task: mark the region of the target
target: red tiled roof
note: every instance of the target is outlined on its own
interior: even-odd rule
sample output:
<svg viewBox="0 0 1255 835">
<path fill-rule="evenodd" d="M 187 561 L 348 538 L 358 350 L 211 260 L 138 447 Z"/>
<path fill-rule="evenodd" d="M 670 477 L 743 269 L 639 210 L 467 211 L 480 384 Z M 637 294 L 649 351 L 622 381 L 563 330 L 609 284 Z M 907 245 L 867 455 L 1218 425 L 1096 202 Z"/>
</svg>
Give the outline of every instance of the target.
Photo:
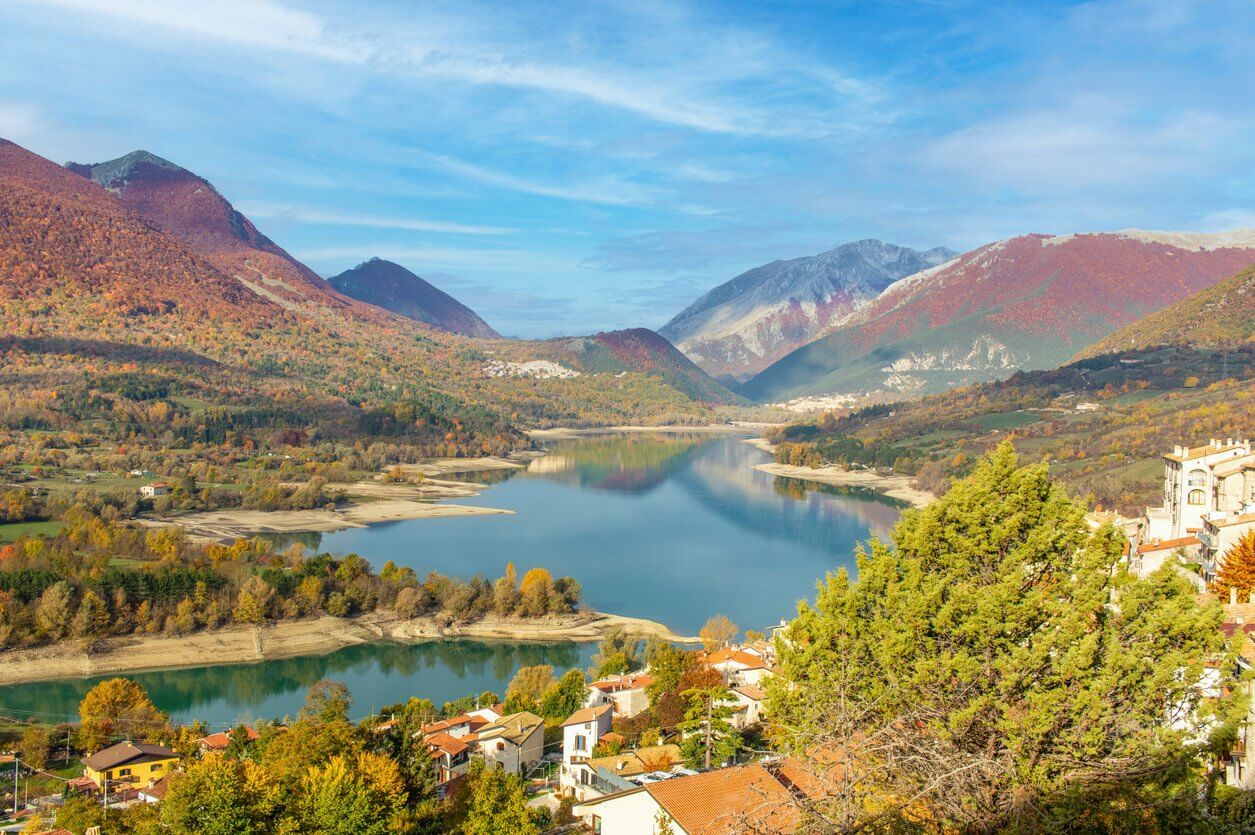
<svg viewBox="0 0 1255 835">
<path fill-rule="evenodd" d="M 213 750 L 225 750 L 228 746 L 230 742 L 230 735 L 234 732 L 234 728 L 232 731 L 217 732 L 195 740 L 198 745 Z M 248 741 L 254 741 L 260 738 L 260 733 L 249 727 L 244 727 Z"/>
<path fill-rule="evenodd" d="M 744 665 L 746 669 L 762 669 L 767 667 L 766 662 L 761 656 L 738 649 L 734 650 L 724 649 L 716 652 L 707 657 L 707 664 L 711 666 L 727 662 L 734 662 Z"/>
<path fill-rule="evenodd" d="M 1156 543 L 1147 543 L 1139 545 L 1138 550 L 1138 554 L 1148 553 L 1165 550 L 1169 550 L 1202 545 L 1196 536 L 1188 536 L 1176 539 L 1166 540 Z"/>
<path fill-rule="evenodd" d="M 606 704 L 579 710 L 572 714 L 566 721 L 562 723 L 562 727 L 586 723 L 593 722 L 608 711 L 612 710 L 612 705 Z"/>
<path fill-rule="evenodd" d="M 637 676 L 603 680 L 594 682 L 590 686 L 602 692 L 608 693 L 647 687 L 655 681 L 654 677 L 643 674 Z"/>
<path fill-rule="evenodd" d="M 427 738 L 426 741 L 430 746 L 438 752 L 454 756 L 458 755 L 467 749 L 468 745 L 464 738 L 455 737 L 445 732 L 439 732 Z"/>
<path fill-rule="evenodd" d="M 646 791 L 688 835 L 738 835 L 745 832 L 766 833 L 793 833 L 799 828 L 802 816 L 793 795 L 760 764 L 748 764 L 648 784 Z"/>
</svg>

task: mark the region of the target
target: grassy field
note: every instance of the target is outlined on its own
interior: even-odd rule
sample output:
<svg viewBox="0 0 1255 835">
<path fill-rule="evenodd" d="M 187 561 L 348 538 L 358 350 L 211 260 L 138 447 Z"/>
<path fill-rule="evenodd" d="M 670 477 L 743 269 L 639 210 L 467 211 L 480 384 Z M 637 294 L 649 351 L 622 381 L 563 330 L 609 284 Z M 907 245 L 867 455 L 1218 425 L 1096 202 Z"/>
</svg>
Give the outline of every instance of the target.
<svg viewBox="0 0 1255 835">
<path fill-rule="evenodd" d="M 22 536 L 53 535 L 60 531 L 63 523 L 56 521 L 29 521 L 23 522 L 0 524 L 0 545 L 9 544 Z"/>
</svg>

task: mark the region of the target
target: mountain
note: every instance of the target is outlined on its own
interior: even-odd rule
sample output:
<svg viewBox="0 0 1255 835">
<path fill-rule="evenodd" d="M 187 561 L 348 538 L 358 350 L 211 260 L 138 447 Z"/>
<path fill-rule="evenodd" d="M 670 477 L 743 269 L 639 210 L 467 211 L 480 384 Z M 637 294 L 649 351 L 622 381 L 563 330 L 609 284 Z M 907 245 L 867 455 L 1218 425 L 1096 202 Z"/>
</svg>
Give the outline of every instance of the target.
<svg viewBox="0 0 1255 835">
<path fill-rule="evenodd" d="M 209 315 L 256 322 L 271 318 L 279 309 L 177 240 L 173 240 L 131 211 L 114 195 L 58 165 L 5 140 L 0 143 L 0 298 L 31 303 L 64 295 L 74 302 L 90 301 L 103 317 L 133 314 L 168 314 L 175 318 L 197 319 Z M 6 322 L 6 333 L 24 323 L 12 318 Z"/>
<path fill-rule="evenodd" d="M 383 308 L 446 331 L 476 338 L 493 339 L 500 338 L 498 333 L 469 308 L 402 266 L 379 258 L 373 258 L 328 280 L 329 284 L 342 294 Z"/>
<path fill-rule="evenodd" d="M 1255 340 L 1255 268 L 1250 268 L 1184 300 L 1154 313 L 1119 330 L 1082 351 L 1076 358 L 1080 359 L 1162 345 L 1186 345 L 1200 347 L 1235 346 Z"/>
<path fill-rule="evenodd" d="M 885 397 L 915 396 L 975 382 L 1005 377 L 1017 370 L 1057 367 L 1087 346 L 1143 316 L 1181 300 L 1255 263 L 1255 231 L 1206 234 L 1128 231 L 1058 236 L 1034 234 L 998 241 L 893 284 L 829 334 L 781 359 L 745 384 L 739 392 L 760 403 L 816 394 L 878 394 Z"/>
<path fill-rule="evenodd" d="M 950 260 L 957 254 L 943 248 L 919 251 L 874 240 L 860 240 L 815 256 L 775 261 L 746 272 L 704 294 L 658 331 L 710 374 L 743 381 L 785 355 L 822 334 L 899 279 Z"/>
<path fill-rule="evenodd" d="M 256 229 L 253 223 L 236 209 L 207 180 L 159 156 L 140 150 L 107 162 L 91 164 L 67 163 L 66 168 L 100 185 L 128 207 L 162 231 L 172 236 L 260 295 L 286 308 L 302 304 L 352 310 L 359 315 L 372 316 L 375 312 L 334 292 L 327 282 Z"/>
<path fill-rule="evenodd" d="M 671 343 L 654 331 L 638 328 L 599 333 L 591 336 L 564 337 L 534 342 L 517 342 L 501 343 L 496 373 L 502 376 L 528 376 L 543 379 L 571 378 L 582 376 L 620 379 L 631 373 L 641 374 L 648 379 L 660 381 L 684 396 L 705 404 L 724 405 L 744 403 L 744 400 L 710 376 L 675 348 Z M 625 392 L 622 396 L 632 400 L 636 395 Z"/>
</svg>

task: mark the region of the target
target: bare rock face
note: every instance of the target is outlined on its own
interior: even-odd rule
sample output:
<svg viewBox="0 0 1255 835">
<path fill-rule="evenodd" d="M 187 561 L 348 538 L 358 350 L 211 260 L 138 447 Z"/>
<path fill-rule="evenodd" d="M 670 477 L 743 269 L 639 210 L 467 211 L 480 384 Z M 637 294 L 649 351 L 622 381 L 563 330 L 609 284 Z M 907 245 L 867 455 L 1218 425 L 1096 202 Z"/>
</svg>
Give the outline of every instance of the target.
<svg viewBox="0 0 1255 835">
<path fill-rule="evenodd" d="M 659 331 L 702 368 L 717 377 L 744 380 L 801 346 L 821 336 L 898 280 L 951 259 L 956 254 L 943 248 L 921 251 L 873 240 L 851 242 L 816 256 L 773 262 L 748 271 L 703 295 Z"/>
</svg>

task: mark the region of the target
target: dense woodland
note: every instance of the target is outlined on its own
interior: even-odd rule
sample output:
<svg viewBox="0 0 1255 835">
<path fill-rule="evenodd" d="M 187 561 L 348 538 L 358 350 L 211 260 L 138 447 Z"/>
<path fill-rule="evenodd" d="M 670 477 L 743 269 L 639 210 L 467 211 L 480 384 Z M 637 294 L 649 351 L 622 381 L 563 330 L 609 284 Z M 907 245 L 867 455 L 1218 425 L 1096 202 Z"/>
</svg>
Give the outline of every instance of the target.
<svg viewBox="0 0 1255 835">
<path fill-rule="evenodd" d="M 266 539 L 238 540 L 230 545 L 194 543 L 175 527 L 144 530 L 107 521 L 83 507 L 74 507 L 65 514 L 65 529 L 57 536 L 24 537 L 0 549 L 0 647 L 28 646 L 75 638 L 91 643 L 114 636 L 153 634 L 177 635 L 234 624 L 260 625 L 272 621 L 329 615 L 341 617 L 386 610 L 406 619 L 429 615 L 444 624 L 465 623 L 493 614 L 502 617 L 539 617 L 577 612 L 580 605 L 580 584 L 570 577 L 554 578 L 543 568 L 530 569 L 519 581 L 511 565 L 505 576 L 494 581 L 478 577 L 464 582 L 432 572 L 422 579 L 410 568 L 387 563 L 377 573 L 359 556 L 306 555 L 299 546 L 278 553 Z"/>
<path fill-rule="evenodd" d="M 1004 381 L 963 388 L 913 402 L 870 407 L 841 415 L 830 413 L 813 423 L 793 425 L 776 432 L 779 462 L 814 467 L 827 463 L 879 468 L 914 476 L 925 489 L 943 493 L 953 478 L 965 475 L 984 452 L 1008 438 L 1028 459 L 1050 461 L 1053 473 L 1076 495 L 1096 504 L 1132 512 L 1158 501 L 1162 471 L 1159 456 L 1175 444 L 1204 442 L 1211 437 L 1244 437 L 1250 430 L 1250 416 L 1255 413 L 1255 346 L 1225 349 L 1161 348 L 1090 358 L 1050 371 L 1021 372 Z"/>
</svg>

